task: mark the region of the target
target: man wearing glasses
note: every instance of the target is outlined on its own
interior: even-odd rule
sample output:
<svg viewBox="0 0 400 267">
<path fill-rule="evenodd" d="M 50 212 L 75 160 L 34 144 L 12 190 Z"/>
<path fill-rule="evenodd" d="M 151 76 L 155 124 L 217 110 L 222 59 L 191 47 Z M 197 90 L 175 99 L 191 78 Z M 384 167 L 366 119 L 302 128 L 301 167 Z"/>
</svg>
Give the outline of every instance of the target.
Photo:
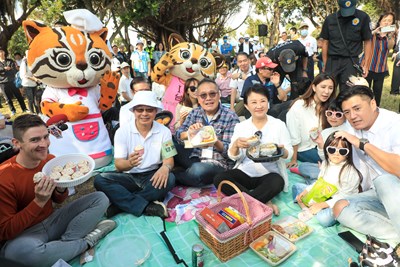
<svg viewBox="0 0 400 267">
<path fill-rule="evenodd" d="M 138 216 L 144 215 L 151 216 L 157 216 L 162 218 L 169 217 L 165 206 L 162 202 L 168 191 L 172 189 L 175 183 L 175 176 L 170 172 L 174 165 L 174 161 L 173 156 L 177 154 L 173 145 L 171 132 L 164 126 L 154 121 L 156 115 L 161 109 L 154 93 L 149 91 L 139 91 L 134 96 L 130 111 L 134 113 L 136 119 L 120 126 L 115 135 L 114 153 L 116 172 L 108 172 L 99 174 L 95 177 L 94 186 L 99 191 L 103 191 L 109 198 L 112 204 L 107 210 L 106 216 L 110 217 L 122 211 Z"/>
<path fill-rule="evenodd" d="M 198 83 L 197 91 L 199 107 L 193 109 L 184 122 L 176 131 L 176 139 L 181 146 L 183 141 L 188 139 L 188 132 L 195 131 L 205 126 L 209 125 L 213 127 L 218 140 L 213 145 L 192 149 L 189 159 L 182 154 L 178 153 L 176 160 L 179 165 L 187 170 L 174 172 L 177 180 L 181 184 L 192 186 L 201 186 L 212 183 L 215 175 L 226 170 L 230 167 L 228 160 L 227 151 L 233 132 L 235 126 L 239 121 L 236 113 L 220 104 L 220 93 L 217 85 L 214 80 L 204 79 Z"/>
<path fill-rule="evenodd" d="M 371 235 L 379 239 L 383 239 L 400 241 L 400 210 L 398 206 L 398 200 L 400 193 L 400 141 L 399 137 L 400 129 L 400 114 L 377 107 L 373 92 L 366 86 L 356 85 L 340 92 L 337 100 L 351 128 L 348 132 L 343 131 L 336 133 L 335 137 L 346 138 L 353 146 L 353 159 L 355 166 L 359 169 L 363 176 L 362 184 L 364 192 L 339 201 L 335 205 L 333 209 L 334 216 L 340 223 L 361 233 Z"/>
<path fill-rule="evenodd" d="M 282 103 L 288 101 L 288 94 L 289 90 L 285 90 L 281 88 L 280 75 L 279 73 L 273 70 L 279 65 L 274 63 L 269 57 L 263 57 L 258 59 L 256 65 L 256 74 L 248 77 L 244 83 L 242 92 L 240 97 L 244 97 L 247 89 L 256 84 L 263 84 L 268 92 L 269 107 L 268 114 L 276 118 L 278 118 L 281 112 L 289 108 L 289 101 L 282 106 Z M 249 113 L 246 109 L 245 116 L 247 118 L 251 117 Z"/>
</svg>

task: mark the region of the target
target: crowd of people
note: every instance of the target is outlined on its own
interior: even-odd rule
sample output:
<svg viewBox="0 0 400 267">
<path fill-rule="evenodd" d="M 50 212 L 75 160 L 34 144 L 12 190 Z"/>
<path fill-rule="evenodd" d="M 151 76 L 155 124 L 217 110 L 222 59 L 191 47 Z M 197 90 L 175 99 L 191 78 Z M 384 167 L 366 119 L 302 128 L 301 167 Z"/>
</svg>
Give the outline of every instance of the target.
<svg viewBox="0 0 400 267">
<path fill-rule="evenodd" d="M 123 45 L 112 45 L 112 69 L 121 73 L 118 104 L 103 119 L 111 124 L 109 134 L 114 146 L 114 162 L 116 171 L 99 173 L 93 181 L 97 192 L 87 195 L 56 210 L 52 206 L 52 202 L 62 203 L 68 195 L 68 189 L 56 187 L 55 183 L 47 177 L 35 184 L 32 178 L 53 156 L 48 153 L 49 135 L 46 125 L 36 114 L 24 114 L 16 117 L 12 125 L 13 134 L 12 143 L 20 152 L 0 166 L 0 229 L 0 256 L 19 262 L 28 260 L 34 266 L 49 266 L 59 259 L 69 260 L 97 244 L 99 240 L 116 227 L 114 220 L 101 220 L 104 214 L 108 219 L 121 212 L 166 218 L 168 213 L 163 201 L 167 193 L 176 184 L 198 187 L 213 184 L 217 186 L 224 180 L 230 180 L 243 191 L 271 207 L 277 216 L 280 210 L 272 201 L 279 193 L 289 191 L 289 170 L 305 177 L 304 184 L 295 184 L 292 189 L 294 200 L 302 207 L 308 207 L 323 227 L 328 227 L 338 223 L 364 234 L 400 242 L 400 214 L 395 202 L 400 192 L 400 141 L 396 138 L 400 131 L 400 114 L 380 108 L 383 80 L 388 74 L 387 60 L 393 47 L 394 73 L 400 73 L 399 40 L 395 31 L 387 31 L 385 27 L 395 24 L 394 13 L 385 13 L 379 19 L 376 26 L 371 31 L 369 15 L 355 7 L 356 0 L 345 1 L 339 0 L 340 10 L 326 18 L 318 41 L 309 35 L 308 24 L 303 22 L 298 29 L 292 28 L 289 35 L 283 31 L 280 42 L 266 50 L 257 38 L 242 37 L 237 48 L 231 45 L 227 37 L 223 37 L 221 46 L 214 40 L 207 50 L 224 54 L 226 62 L 219 67 L 216 79 L 188 79 L 184 84 L 184 92 L 169 127 L 154 121 L 163 108 L 158 96 L 152 91 L 150 76 L 152 69 L 166 52 L 164 44 L 158 43 L 153 47 L 150 40 L 137 42 L 135 49 L 128 56 Z M 20 59 L 19 64 L 5 57 L 5 51 L 0 49 L 0 88 L 13 116 L 16 111 L 11 99 L 16 96 L 23 112 L 40 113 L 39 106 L 35 99 L 38 81 L 26 67 L 26 57 Z M 283 155 L 275 162 L 254 162 L 248 157 L 249 141 L 255 134 L 260 136 L 260 142 L 277 144 Z M 215 142 L 201 147 L 190 147 L 189 136 L 205 126 L 212 126 L 215 132 Z M 322 179 L 336 191 L 319 202 L 304 202 L 305 197 Z M 28 100 L 28 110 L 14 81 L 17 68 Z M 349 83 L 351 75 L 364 77 L 370 86 Z M 393 74 L 390 94 L 399 94 L 399 78 Z M 227 186 L 222 186 L 223 194 L 230 195 L 236 192 Z M 313 72 L 318 61 L 319 74 Z"/>
</svg>

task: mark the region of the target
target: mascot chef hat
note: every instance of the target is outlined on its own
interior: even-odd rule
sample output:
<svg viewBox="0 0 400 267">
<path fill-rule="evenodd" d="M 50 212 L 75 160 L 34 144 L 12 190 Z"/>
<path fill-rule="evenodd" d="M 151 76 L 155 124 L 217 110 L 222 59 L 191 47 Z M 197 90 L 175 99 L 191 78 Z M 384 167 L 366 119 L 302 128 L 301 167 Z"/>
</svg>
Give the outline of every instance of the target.
<svg viewBox="0 0 400 267">
<path fill-rule="evenodd" d="M 81 31 L 88 32 L 95 32 L 101 30 L 104 26 L 100 19 L 88 10 L 86 9 L 77 9 L 73 10 L 67 11 L 63 13 L 66 20 L 73 27 Z"/>
</svg>

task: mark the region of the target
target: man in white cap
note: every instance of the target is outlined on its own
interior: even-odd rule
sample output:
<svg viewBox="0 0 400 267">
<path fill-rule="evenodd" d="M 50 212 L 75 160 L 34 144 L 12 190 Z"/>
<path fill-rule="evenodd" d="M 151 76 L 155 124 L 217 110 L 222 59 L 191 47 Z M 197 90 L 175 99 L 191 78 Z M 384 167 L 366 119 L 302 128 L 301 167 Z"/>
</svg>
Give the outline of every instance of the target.
<svg viewBox="0 0 400 267">
<path fill-rule="evenodd" d="M 122 62 L 121 66 L 120 64 L 121 74 L 122 74 L 119 83 L 118 92 L 120 96 L 121 107 L 131 101 L 133 96 L 130 91 L 130 84 L 132 80 L 130 76 L 130 67 L 128 63 L 124 62 Z"/>
<path fill-rule="evenodd" d="M 147 79 L 150 75 L 151 69 L 151 63 L 149 54 L 143 49 L 144 45 L 142 41 L 140 40 L 139 39 L 136 45 L 137 49 L 133 51 L 130 58 L 132 63 L 133 75 L 135 77 L 139 77 L 137 76 L 143 77 Z"/>
<path fill-rule="evenodd" d="M 154 93 L 150 91 L 139 91 L 134 95 L 131 111 L 135 116 L 135 120 L 128 124 L 124 124 L 116 131 L 114 142 L 114 153 L 116 172 L 109 172 L 98 174 L 95 178 L 94 185 L 97 190 L 102 191 L 108 196 L 112 204 L 107 211 L 106 216 L 110 217 L 118 212 L 123 211 L 138 216 L 144 215 L 164 218 L 168 216 L 167 210 L 165 206 L 162 202 L 168 191 L 172 189 L 175 184 L 175 177 L 171 172 L 174 165 L 174 161 L 173 156 L 177 154 L 172 141 L 172 135 L 168 128 L 154 121 L 156 115 L 161 109 Z"/>
<path fill-rule="evenodd" d="M 308 54 L 308 64 L 306 70 L 308 78 L 312 81 L 314 80 L 314 62 L 313 58 L 314 54 L 317 54 L 318 50 L 317 46 L 317 42 L 315 38 L 309 35 L 309 27 L 307 23 L 306 22 L 302 22 L 299 28 L 300 36 L 298 40 L 305 46 Z"/>
<path fill-rule="evenodd" d="M 356 9 L 357 0 L 337 0 L 340 10 L 330 15 L 325 19 L 320 36 L 324 39 L 322 49 L 323 67 L 323 71 L 333 76 L 339 85 L 340 90 L 349 89 L 346 83 L 351 75 L 362 74 L 363 78 L 368 76 L 368 67 L 370 63 L 372 55 L 372 35 L 370 27 L 371 22 L 369 15 L 360 10 Z M 358 56 L 364 51 L 365 58 L 361 65 L 358 65 Z"/>
<path fill-rule="evenodd" d="M 253 44 L 250 41 L 250 37 L 247 33 L 244 38 L 244 42 L 239 45 L 239 51 L 237 52 L 244 52 L 248 54 L 249 55 L 253 54 L 254 52 Z"/>
<path fill-rule="evenodd" d="M 263 52 L 264 51 L 264 47 L 262 43 L 260 42 L 259 41 L 259 36 L 254 36 L 253 40 L 253 44 L 254 54 L 255 54 L 257 59 L 259 58 L 259 52 Z"/>
</svg>

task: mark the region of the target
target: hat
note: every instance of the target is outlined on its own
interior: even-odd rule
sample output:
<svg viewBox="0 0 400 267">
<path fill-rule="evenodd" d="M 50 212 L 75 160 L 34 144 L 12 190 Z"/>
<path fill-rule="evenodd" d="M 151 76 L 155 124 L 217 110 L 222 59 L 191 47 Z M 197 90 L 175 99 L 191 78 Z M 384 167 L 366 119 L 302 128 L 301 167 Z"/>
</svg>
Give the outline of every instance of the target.
<svg viewBox="0 0 400 267">
<path fill-rule="evenodd" d="M 133 111 L 135 107 L 140 105 L 144 105 L 152 107 L 157 108 L 157 112 L 159 112 L 163 109 L 160 106 L 155 93 L 152 91 L 138 91 L 138 92 L 134 94 L 133 98 L 129 103 L 129 110 Z"/>
<path fill-rule="evenodd" d="M 123 62 L 120 66 L 121 70 L 122 69 L 126 67 L 130 67 L 130 66 L 127 62 Z"/>
<path fill-rule="evenodd" d="M 308 23 L 307 23 L 304 21 L 300 24 L 299 29 L 300 29 L 304 27 L 309 27 Z"/>
<path fill-rule="evenodd" d="M 278 59 L 282 68 L 285 72 L 289 73 L 294 71 L 296 67 L 296 55 L 292 49 L 285 49 L 280 52 Z"/>
<path fill-rule="evenodd" d="M 241 35 L 238 40 L 243 39 L 244 39 L 243 35 L 242 37 Z"/>
<path fill-rule="evenodd" d="M 228 39 L 228 36 L 224 36 L 223 39 Z"/>
<path fill-rule="evenodd" d="M 228 68 L 227 64 L 225 62 L 223 65 L 219 67 L 219 69 L 224 68 Z"/>
<path fill-rule="evenodd" d="M 139 41 L 138 39 L 136 45 L 141 44 L 143 45 L 144 44 L 142 40 L 139 39 Z"/>
<path fill-rule="evenodd" d="M 253 40 L 254 38 L 254 41 L 259 41 L 259 36 L 254 36 Z"/>
<path fill-rule="evenodd" d="M 98 17 L 86 9 L 74 9 L 76 10 L 65 11 L 63 14 L 67 22 L 73 27 L 81 31 L 90 32 L 95 32 L 101 30 L 104 26 L 103 24 Z"/>
<path fill-rule="evenodd" d="M 244 38 L 250 38 L 249 34 L 245 34 Z"/>
<path fill-rule="evenodd" d="M 346 17 L 354 15 L 356 7 L 357 1 L 358 0 L 338 0 L 338 3 L 340 8 L 340 12 L 343 17 Z"/>
<path fill-rule="evenodd" d="M 268 57 L 263 57 L 259 59 L 258 59 L 256 63 L 256 69 L 258 69 L 264 67 L 274 68 L 277 67 L 278 64 L 273 63 L 271 59 Z"/>
</svg>

